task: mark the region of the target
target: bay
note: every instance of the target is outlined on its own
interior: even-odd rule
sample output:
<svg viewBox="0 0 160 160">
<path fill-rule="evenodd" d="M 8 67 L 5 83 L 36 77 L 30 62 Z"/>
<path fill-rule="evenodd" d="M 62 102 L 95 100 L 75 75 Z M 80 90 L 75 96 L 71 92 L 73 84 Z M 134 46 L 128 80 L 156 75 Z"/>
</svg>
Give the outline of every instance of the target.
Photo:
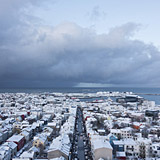
<svg viewBox="0 0 160 160">
<path fill-rule="evenodd" d="M 124 92 L 132 92 L 139 95 L 144 98 L 149 100 L 154 101 L 157 103 L 155 104 L 160 104 L 160 93 L 160 88 L 144 88 L 120 87 L 109 87 L 101 88 L 103 87 L 97 88 L 85 88 L 71 87 L 69 88 L 65 87 L 65 88 L 60 87 L 58 88 L 2 88 L 0 89 L 0 93 L 40 93 L 47 92 L 54 93 L 52 92 L 69 93 L 92 93 L 108 91 L 113 92 L 113 91 Z M 159 95 L 155 95 L 158 94 L 159 94 Z M 151 95 L 148 95 L 149 94 Z"/>
</svg>

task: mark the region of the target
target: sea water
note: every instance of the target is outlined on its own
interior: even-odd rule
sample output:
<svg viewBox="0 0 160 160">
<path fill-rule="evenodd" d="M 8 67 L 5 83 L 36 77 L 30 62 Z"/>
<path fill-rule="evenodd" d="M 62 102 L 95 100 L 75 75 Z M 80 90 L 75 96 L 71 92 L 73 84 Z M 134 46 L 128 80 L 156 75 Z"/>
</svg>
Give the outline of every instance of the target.
<svg viewBox="0 0 160 160">
<path fill-rule="evenodd" d="M 102 91 L 102 92 L 106 91 L 106 92 L 108 91 L 113 92 L 111 91 L 128 92 L 132 92 L 141 96 L 148 100 L 155 101 L 157 105 L 158 103 L 160 106 L 160 92 L 160 88 L 141 88 L 117 87 L 93 88 L 83 88 L 73 87 L 69 88 L 65 87 L 66 88 L 59 87 L 61 88 L 20 88 L 4 89 L 0 89 L 0 93 L 39 93 L 48 92 L 52 93 L 52 92 L 69 93 L 94 93 Z M 144 95 L 146 94 L 152 94 L 150 95 Z M 153 95 L 155 94 L 159 94 L 159 95 Z"/>
</svg>

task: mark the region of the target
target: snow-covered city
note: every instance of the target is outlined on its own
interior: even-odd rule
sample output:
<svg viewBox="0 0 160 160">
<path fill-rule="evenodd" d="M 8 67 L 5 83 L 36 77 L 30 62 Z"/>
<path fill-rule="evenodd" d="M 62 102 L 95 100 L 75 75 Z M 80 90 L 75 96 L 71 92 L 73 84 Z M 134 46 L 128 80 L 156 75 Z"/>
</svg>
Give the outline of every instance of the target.
<svg viewBox="0 0 160 160">
<path fill-rule="evenodd" d="M 44 0 L 0 0 L 0 160 L 160 160 L 160 0 Z"/>
<path fill-rule="evenodd" d="M 131 92 L 99 92 L 95 93 L 25 93 L 0 93 L 0 160 L 34 160 L 38 159 L 55 160 L 99 160 L 126 159 L 134 160 L 138 159 L 155 160 L 160 159 L 160 117 L 159 106 L 154 103 L 156 102 L 147 100 Z"/>
</svg>

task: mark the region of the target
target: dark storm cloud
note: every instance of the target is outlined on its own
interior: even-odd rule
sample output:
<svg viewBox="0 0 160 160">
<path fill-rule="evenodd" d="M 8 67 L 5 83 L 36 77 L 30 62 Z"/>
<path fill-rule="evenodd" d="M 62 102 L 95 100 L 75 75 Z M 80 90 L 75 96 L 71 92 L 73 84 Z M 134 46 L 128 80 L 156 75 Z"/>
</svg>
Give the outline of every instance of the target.
<svg viewBox="0 0 160 160">
<path fill-rule="evenodd" d="M 88 28 L 84 28 L 74 23 L 63 23 L 54 27 L 43 26 L 39 20 L 28 14 L 29 10 L 27 9 L 35 6 L 39 1 L 19 0 L 14 0 L 14 3 L 9 0 L 0 1 L 4 6 L 0 6 L 0 86 L 18 87 L 19 86 L 29 86 L 33 87 L 36 86 L 40 87 L 51 86 L 71 86 L 82 82 L 85 83 L 94 83 L 121 84 L 119 85 L 130 84 L 157 85 L 160 79 L 158 74 L 159 72 L 160 60 L 160 54 L 156 47 L 151 44 L 146 44 L 141 41 L 131 39 L 132 37 L 139 27 L 139 24 L 129 23 L 113 28 L 108 33 L 102 34 L 98 34 L 94 31 Z"/>
</svg>

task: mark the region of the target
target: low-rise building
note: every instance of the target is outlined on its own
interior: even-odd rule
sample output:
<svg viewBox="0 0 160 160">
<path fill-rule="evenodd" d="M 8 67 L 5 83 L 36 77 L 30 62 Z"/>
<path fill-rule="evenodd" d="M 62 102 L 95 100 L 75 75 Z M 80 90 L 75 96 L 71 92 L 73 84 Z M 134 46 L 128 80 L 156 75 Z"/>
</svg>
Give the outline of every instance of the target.
<svg viewBox="0 0 160 160">
<path fill-rule="evenodd" d="M 93 157 L 93 159 L 98 160 L 101 158 L 105 160 L 112 160 L 112 151 L 113 149 L 109 142 L 105 140 L 102 138 L 101 140 L 100 136 L 98 139 L 97 139 L 92 140 L 91 138 L 91 142 Z"/>
<path fill-rule="evenodd" d="M 65 135 L 62 135 L 53 140 L 51 145 L 50 145 L 49 149 L 47 153 L 48 155 L 47 154 L 48 159 L 58 158 L 63 157 L 66 159 L 70 158 L 69 157 L 69 154 L 71 145 L 70 143 L 69 136 L 67 134 L 63 134 Z"/>
<path fill-rule="evenodd" d="M 17 152 L 17 144 L 13 142 L 6 142 L 2 145 L 5 146 L 10 147 L 11 151 L 11 157 L 15 156 Z"/>
</svg>

